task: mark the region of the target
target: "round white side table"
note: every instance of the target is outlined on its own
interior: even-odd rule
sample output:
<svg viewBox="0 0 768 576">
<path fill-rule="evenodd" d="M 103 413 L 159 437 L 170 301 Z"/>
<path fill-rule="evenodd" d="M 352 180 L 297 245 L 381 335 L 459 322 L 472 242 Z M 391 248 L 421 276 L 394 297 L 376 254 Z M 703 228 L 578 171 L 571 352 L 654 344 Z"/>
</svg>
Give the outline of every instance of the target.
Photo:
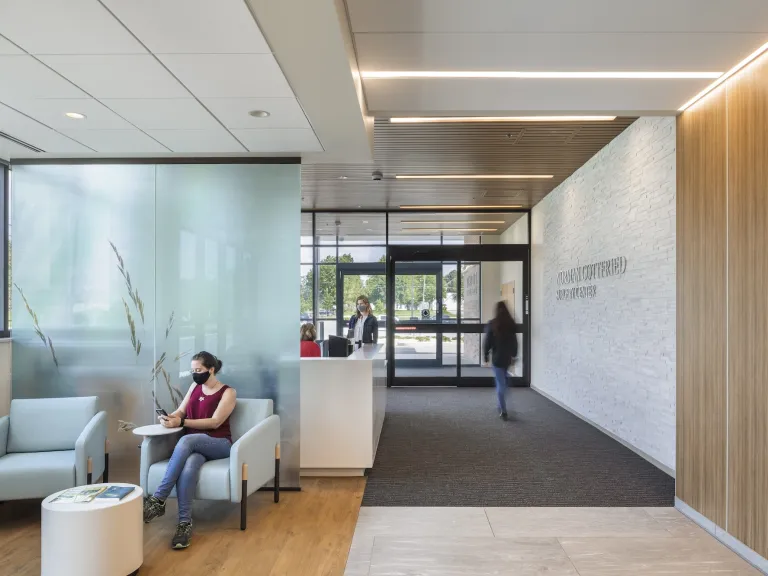
<svg viewBox="0 0 768 576">
<path fill-rule="evenodd" d="M 184 427 L 168 428 L 160 424 L 152 424 L 133 429 L 132 432 L 135 435 L 147 437 L 150 436 L 160 436 L 174 434 L 183 431 Z"/>
<path fill-rule="evenodd" d="M 143 562 L 143 541 L 142 488 L 130 484 L 110 483 L 103 486 L 133 486 L 135 490 L 121 500 L 97 498 L 87 503 L 50 502 L 64 491 L 58 492 L 47 497 L 42 503 L 41 558 L 41 576 L 128 576 L 137 573 Z"/>
</svg>

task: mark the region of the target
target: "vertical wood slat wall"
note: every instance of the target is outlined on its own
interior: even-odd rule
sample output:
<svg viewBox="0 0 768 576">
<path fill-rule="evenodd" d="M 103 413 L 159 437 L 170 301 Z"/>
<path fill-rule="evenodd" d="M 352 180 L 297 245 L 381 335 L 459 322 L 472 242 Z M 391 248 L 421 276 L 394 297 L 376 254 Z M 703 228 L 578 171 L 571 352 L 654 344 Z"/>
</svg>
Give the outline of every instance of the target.
<svg viewBox="0 0 768 576">
<path fill-rule="evenodd" d="M 745 70 L 728 86 L 728 141 L 729 255 L 729 407 L 728 520 L 727 531 L 763 556 L 768 558 L 768 58 L 763 58 Z"/>
<path fill-rule="evenodd" d="M 677 213 L 678 284 L 677 469 L 677 496 L 763 557 L 768 557 L 768 57 L 763 56 L 731 79 L 724 86 L 681 115 L 678 120 Z"/>
<path fill-rule="evenodd" d="M 721 89 L 694 108 L 678 117 L 677 126 L 677 392 L 676 496 L 720 526 L 725 526 L 726 484 L 726 262 L 727 243 L 726 180 L 726 113 L 725 90 Z"/>
</svg>

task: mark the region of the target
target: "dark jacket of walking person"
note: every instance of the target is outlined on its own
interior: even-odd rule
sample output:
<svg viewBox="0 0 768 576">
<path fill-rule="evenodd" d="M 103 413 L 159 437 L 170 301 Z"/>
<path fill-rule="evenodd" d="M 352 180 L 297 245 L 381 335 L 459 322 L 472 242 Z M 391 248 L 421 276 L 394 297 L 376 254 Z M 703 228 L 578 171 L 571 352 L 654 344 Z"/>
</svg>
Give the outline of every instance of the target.
<svg viewBox="0 0 768 576">
<path fill-rule="evenodd" d="M 506 419 L 507 415 L 506 401 L 505 397 L 508 384 L 507 372 L 517 356 L 518 352 L 518 346 L 515 322 L 512 318 L 505 303 L 501 301 L 496 304 L 496 314 L 494 318 L 489 324 L 486 330 L 483 350 L 485 361 L 488 362 L 490 355 L 495 380 L 498 406 L 500 417 Z"/>
</svg>

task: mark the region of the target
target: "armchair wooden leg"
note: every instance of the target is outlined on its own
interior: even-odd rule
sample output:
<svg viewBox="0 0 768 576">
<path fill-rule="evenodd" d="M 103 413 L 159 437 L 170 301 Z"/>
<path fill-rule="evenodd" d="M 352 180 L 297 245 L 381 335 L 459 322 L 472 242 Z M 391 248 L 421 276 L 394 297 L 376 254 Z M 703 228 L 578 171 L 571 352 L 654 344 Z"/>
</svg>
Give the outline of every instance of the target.
<svg viewBox="0 0 768 576">
<path fill-rule="evenodd" d="M 277 444 L 275 450 L 275 465 L 274 488 L 274 502 L 279 504 L 279 498 L 280 490 L 279 486 L 280 478 L 280 446 L 281 445 Z"/>
<path fill-rule="evenodd" d="M 89 457 L 87 461 L 87 477 L 86 484 L 90 485 L 92 483 L 92 479 L 93 467 L 92 459 Z"/>
<path fill-rule="evenodd" d="M 105 441 L 105 460 L 103 476 L 103 482 L 108 484 L 109 480 L 108 478 L 109 476 L 109 445 L 108 441 Z"/>
<path fill-rule="evenodd" d="M 241 500 L 241 512 L 240 529 L 245 531 L 247 522 L 247 491 L 248 469 L 248 465 L 243 463 L 242 468 L 242 484 L 241 491 L 242 489 Z"/>
</svg>

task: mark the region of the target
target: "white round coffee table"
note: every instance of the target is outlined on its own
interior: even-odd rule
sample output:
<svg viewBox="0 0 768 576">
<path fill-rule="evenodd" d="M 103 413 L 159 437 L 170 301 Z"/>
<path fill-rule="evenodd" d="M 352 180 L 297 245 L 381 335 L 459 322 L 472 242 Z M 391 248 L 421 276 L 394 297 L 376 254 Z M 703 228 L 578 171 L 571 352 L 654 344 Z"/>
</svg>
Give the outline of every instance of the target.
<svg viewBox="0 0 768 576">
<path fill-rule="evenodd" d="M 143 543 L 142 488 L 130 484 L 110 483 L 90 486 L 133 486 L 135 490 L 121 500 L 97 498 L 87 503 L 50 502 L 64 491 L 58 492 L 47 497 L 42 503 L 41 558 L 41 576 L 127 576 L 136 573 L 143 562 Z"/>
<path fill-rule="evenodd" d="M 157 436 L 168 435 L 183 431 L 184 427 L 168 428 L 160 424 L 153 424 L 136 428 L 132 430 L 133 434 L 146 437 L 151 436 Z"/>
</svg>

